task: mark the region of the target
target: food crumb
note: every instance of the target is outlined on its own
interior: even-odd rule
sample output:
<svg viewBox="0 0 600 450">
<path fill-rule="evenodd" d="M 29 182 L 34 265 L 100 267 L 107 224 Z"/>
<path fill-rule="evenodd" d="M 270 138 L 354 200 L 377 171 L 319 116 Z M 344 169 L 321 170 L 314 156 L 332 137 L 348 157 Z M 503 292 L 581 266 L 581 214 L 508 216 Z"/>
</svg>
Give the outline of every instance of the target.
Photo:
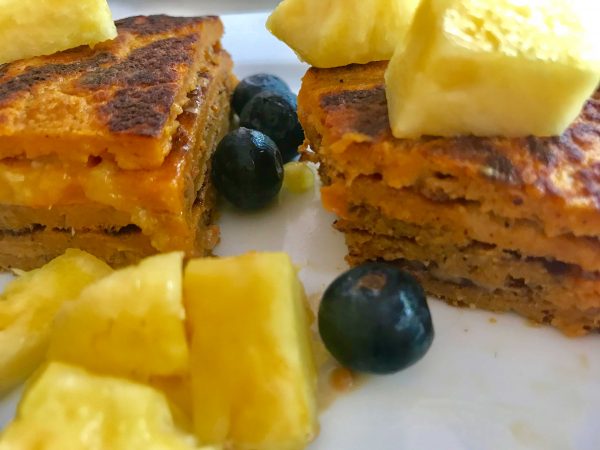
<svg viewBox="0 0 600 450">
<path fill-rule="evenodd" d="M 531 319 L 526 319 L 526 324 L 528 327 L 535 328 L 540 328 L 543 326 L 540 323 Z"/>
<path fill-rule="evenodd" d="M 330 384 L 336 391 L 341 392 L 346 392 L 353 388 L 354 384 L 354 378 L 353 373 L 349 370 L 345 368 L 341 367 L 337 367 L 331 371 L 330 376 Z"/>
<path fill-rule="evenodd" d="M 301 162 L 289 162 L 284 167 L 284 179 L 283 183 L 285 188 L 291 192 L 296 193 L 303 193 L 308 191 L 314 187 L 315 183 L 315 176 L 308 164 Z"/>
<path fill-rule="evenodd" d="M 494 324 L 498 323 L 497 322 L 497 319 L 493 317 L 491 317 L 488 319 L 489 323 Z"/>
</svg>

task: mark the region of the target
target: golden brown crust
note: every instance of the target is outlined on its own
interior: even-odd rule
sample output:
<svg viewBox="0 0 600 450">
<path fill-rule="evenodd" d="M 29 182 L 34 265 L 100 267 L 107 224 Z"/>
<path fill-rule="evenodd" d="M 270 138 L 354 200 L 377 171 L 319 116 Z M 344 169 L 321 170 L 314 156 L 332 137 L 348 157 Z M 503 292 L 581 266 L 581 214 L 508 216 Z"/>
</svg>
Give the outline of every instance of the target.
<svg viewBox="0 0 600 450">
<path fill-rule="evenodd" d="M 196 17 L 175 17 L 164 15 L 155 15 L 153 16 L 135 16 L 121 19 L 115 22 L 119 32 L 126 32 L 141 36 L 146 35 L 172 33 L 178 30 L 182 30 L 193 31 L 199 20 L 204 21 L 210 21 L 219 22 L 218 16 L 205 16 L 200 18 Z"/>
<path fill-rule="evenodd" d="M 54 156 L 30 160 L 23 158 L 9 158 L 0 160 L 0 203 L 38 208 L 95 203 L 111 206 L 130 215 L 136 210 L 143 210 L 152 213 L 169 213 L 180 216 L 182 210 L 189 209 L 202 182 L 203 165 L 210 155 L 215 136 L 229 119 L 229 101 L 236 82 L 231 75 L 232 61 L 227 52 L 221 51 L 219 59 L 213 64 L 204 68 L 197 76 L 197 87 L 189 92 L 184 110 L 177 118 L 179 125 L 172 138 L 171 151 L 161 166 L 153 169 L 137 170 L 122 170 L 110 157 L 100 158 L 90 158 L 83 163 L 63 161 Z M 41 189 L 32 189 L 33 185 Z"/>
<path fill-rule="evenodd" d="M 195 87 L 197 72 L 220 51 L 219 40 L 223 30 L 221 22 L 215 17 L 180 18 L 164 16 L 130 18 L 117 22 L 119 34 L 115 40 L 100 44 L 93 49 L 82 47 L 53 55 L 14 62 L 0 68 L 0 158 L 24 154 L 31 158 L 54 153 L 65 159 L 81 161 L 91 155 L 113 154 L 121 167 L 133 169 L 159 166 L 170 150 L 169 141 L 176 127 L 175 120 L 185 100 L 188 91 Z"/>
<path fill-rule="evenodd" d="M 383 78 L 386 62 L 326 70 L 311 68 L 305 76 L 299 98 L 299 115 L 311 141 L 319 141 L 321 157 L 331 161 L 331 165 L 345 174 L 348 182 L 360 175 L 380 175 L 385 182 L 395 187 L 405 187 L 446 177 L 445 188 L 450 197 L 487 202 L 486 207 L 508 217 L 537 218 L 550 236 L 571 232 L 577 235 L 600 236 L 600 90 L 588 101 L 580 116 L 562 136 L 549 138 L 478 138 L 469 136 L 452 138 L 425 137 L 417 140 L 402 140 L 393 138 L 389 125 Z"/>
</svg>

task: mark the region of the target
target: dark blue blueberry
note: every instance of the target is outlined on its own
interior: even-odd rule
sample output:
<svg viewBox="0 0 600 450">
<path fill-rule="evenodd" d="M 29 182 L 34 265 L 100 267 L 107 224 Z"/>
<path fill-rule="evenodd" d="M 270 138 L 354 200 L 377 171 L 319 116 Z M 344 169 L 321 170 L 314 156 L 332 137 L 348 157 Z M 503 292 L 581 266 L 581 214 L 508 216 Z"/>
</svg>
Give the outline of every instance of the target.
<svg viewBox="0 0 600 450">
<path fill-rule="evenodd" d="M 217 189 L 227 200 L 240 209 L 253 210 L 263 207 L 272 201 L 280 191 L 283 180 L 283 166 L 280 153 L 275 143 L 267 136 L 257 131 L 244 128 L 239 128 L 226 135 L 218 145 L 213 157 L 212 168 L 212 180 Z"/>
<path fill-rule="evenodd" d="M 265 91 L 270 91 L 284 93 L 291 93 L 289 86 L 280 78 L 274 75 L 262 73 L 247 77 L 239 83 L 234 92 L 232 102 L 232 107 L 239 116 L 246 104 L 256 95 Z"/>
<path fill-rule="evenodd" d="M 394 373 L 413 364 L 423 357 L 432 344 L 434 333 L 431 317 L 423 289 L 413 276 L 391 265 L 380 263 L 367 263 L 352 269 L 339 276 L 325 291 L 319 311 L 318 320 L 320 334 L 328 350 L 342 365 L 358 372 L 381 374 Z"/>
<path fill-rule="evenodd" d="M 281 152 L 285 164 L 298 156 L 297 150 L 304 140 L 304 133 L 298 119 L 297 110 L 297 97 L 292 93 L 280 93 L 267 91 L 255 96 L 244 108 L 240 117 L 240 125 L 248 128 L 255 129 L 269 136 L 277 145 Z"/>
</svg>

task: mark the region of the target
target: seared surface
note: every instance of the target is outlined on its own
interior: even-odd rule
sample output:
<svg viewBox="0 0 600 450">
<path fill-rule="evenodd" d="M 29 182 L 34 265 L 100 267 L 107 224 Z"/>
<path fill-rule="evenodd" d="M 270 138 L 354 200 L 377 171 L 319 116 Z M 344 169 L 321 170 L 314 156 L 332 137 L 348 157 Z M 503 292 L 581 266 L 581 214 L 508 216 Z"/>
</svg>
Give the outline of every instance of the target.
<svg viewBox="0 0 600 450">
<path fill-rule="evenodd" d="M 304 79 L 299 99 L 299 114 L 310 142 L 319 147 L 320 157 L 330 162 L 330 166 L 343 174 L 347 182 L 361 175 L 379 175 L 385 183 L 396 188 L 411 186 L 440 193 L 448 198 L 479 201 L 485 211 L 493 211 L 504 217 L 529 219 L 538 222 L 548 235 L 572 234 L 594 236 L 600 235 L 600 90 L 587 102 L 578 120 L 561 137 L 545 138 L 530 137 L 517 139 L 464 137 L 444 138 L 427 137 L 417 140 L 400 140 L 393 137 L 389 128 L 383 76 L 387 63 L 379 62 L 363 66 L 357 65 L 327 70 L 310 68 Z"/>
<path fill-rule="evenodd" d="M 66 160 L 85 162 L 89 156 L 113 155 L 120 167 L 132 169 L 158 167 L 171 149 L 171 138 L 177 127 L 176 119 L 186 101 L 188 92 L 196 86 L 198 72 L 218 57 L 220 50 L 219 40 L 223 31 L 221 21 L 216 17 L 182 18 L 155 16 L 129 18 L 117 22 L 119 34 L 115 40 L 98 45 L 93 49 L 82 47 L 49 56 L 19 61 L 0 67 L 0 158 L 23 155 L 32 158 L 52 154 Z"/>
<path fill-rule="evenodd" d="M 222 51 L 218 60 L 198 74 L 198 86 L 188 94 L 188 102 L 177 119 L 179 126 L 173 137 L 172 149 L 161 166 L 155 169 L 123 170 L 109 158 L 93 158 L 85 164 L 70 161 L 66 162 L 54 157 L 39 158 L 35 160 L 8 158 L 0 161 L 0 204 L 4 205 L 5 211 L 12 206 L 12 228 L 21 229 L 39 210 L 39 224 L 51 225 L 43 219 L 53 214 L 59 216 L 70 207 L 70 223 L 81 222 L 76 211 L 81 207 L 82 215 L 87 207 L 95 205 L 99 208 L 105 208 L 105 216 L 101 222 L 120 222 L 119 214 L 126 214 L 131 222 L 145 229 L 142 219 L 146 216 L 149 222 L 168 221 L 169 217 L 176 221 L 185 221 L 200 187 L 204 182 L 208 160 L 224 129 L 228 128 L 230 98 L 235 82 L 231 74 L 232 63 L 228 54 Z M 141 216 L 136 221 L 135 215 Z"/>
</svg>

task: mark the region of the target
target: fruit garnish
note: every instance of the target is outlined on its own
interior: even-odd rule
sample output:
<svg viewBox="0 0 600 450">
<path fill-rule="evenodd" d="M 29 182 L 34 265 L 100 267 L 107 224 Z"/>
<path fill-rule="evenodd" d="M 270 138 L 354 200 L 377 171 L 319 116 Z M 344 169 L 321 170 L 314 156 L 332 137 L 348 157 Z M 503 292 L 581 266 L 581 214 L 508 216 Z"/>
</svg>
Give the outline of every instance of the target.
<svg viewBox="0 0 600 450">
<path fill-rule="evenodd" d="M 283 184 L 284 188 L 294 193 L 301 193 L 309 191 L 315 184 L 315 175 L 307 163 L 293 161 L 284 165 L 284 179 Z"/>
<path fill-rule="evenodd" d="M 259 73 L 245 78 L 239 83 L 234 92 L 232 100 L 232 107 L 239 116 L 246 104 L 256 95 L 266 91 L 276 92 L 284 94 L 291 94 L 291 90 L 285 81 L 275 75 L 263 73 Z"/>
<path fill-rule="evenodd" d="M 527 1 L 517 0 L 481 1 L 477 0 L 423 0 L 405 42 L 401 43 L 389 65 L 386 75 L 387 93 L 391 125 L 394 135 L 399 138 L 413 138 L 425 135 L 447 136 L 466 135 L 514 137 L 532 135 L 543 136 L 560 135 L 577 117 L 586 101 L 597 87 L 600 80 L 600 39 L 597 32 L 597 19 L 593 21 L 595 7 L 585 8 L 588 3 L 563 0 Z"/>
<path fill-rule="evenodd" d="M 65 254 L 56 258 L 41 268 L 21 275 L 16 279 L 7 285 L 0 298 L 0 395 L 5 393 L 19 383 L 23 381 L 43 362 L 49 343 L 52 320 L 63 304 L 76 298 L 85 287 L 112 272 L 109 266 L 88 253 L 78 250 L 68 250 Z"/>
<path fill-rule="evenodd" d="M 0 442 L 0 450 L 31 450 L 101 449 L 120 450 L 146 449 L 151 450 L 200 450 L 193 436 L 177 428 L 167 402 L 163 394 L 149 387 L 122 379 L 93 374 L 81 368 L 59 363 L 50 363 L 27 387 L 19 406 L 16 418 L 3 433 Z M 217 450 L 204 447 L 202 450 Z"/>
<path fill-rule="evenodd" d="M 390 59 L 398 44 L 403 38 L 411 22 L 419 0 L 287 0 L 283 0 L 268 19 L 267 27 L 274 35 L 292 48 L 302 60 L 316 67 L 326 68 L 373 61 Z"/>
<path fill-rule="evenodd" d="M 430 347 L 434 336 L 433 326 L 424 291 L 418 282 L 409 274 L 390 265 L 381 263 L 367 263 L 352 269 L 339 276 L 327 289 L 323 296 L 318 315 L 319 330 L 324 343 L 330 352 L 342 365 L 358 372 L 381 374 L 394 373 L 413 364 L 423 357 Z"/>
<path fill-rule="evenodd" d="M 187 266 L 184 277 L 184 295 L 191 337 L 191 365 L 194 429 L 201 442 L 241 449 L 266 450 L 301 450 L 317 434 L 316 386 L 317 380 L 306 304 L 302 286 L 288 256 L 281 253 L 251 253 L 240 257 L 230 258 L 192 260 Z"/>
<path fill-rule="evenodd" d="M 276 144 L 267 136 L 259 131 L 247 129 L 242 127 L 227 134 L 218 145 L 213 158 L 211 176 L 216 188 L 227 200 L 240 209 L 255 210 L 263 207 L 270 203 L 279 194 L 283 180 L 283 165 L 280 152 Z"/>
<path fill-rule="evenodd" d="M 170 253 L 151 257 L 144 260 L 138 265 L 125 268 L 118 271 L 83 290 L 78 299 L 64 306 L 54 322 L 48 356 L 48 360 L 56 360 L 78 365 L 102 373 L 146 380 L 154 376 L 170 376 L 185 375 L 188 369 L 189 353 L 184 324 L 185 313 L 182 301 L 182 253 Z"/>
<path fill-rule="evenodd" d="M 106 0 L 49 0 L 41 1 L 3 0 L 0 9 L 0 64 L 26 58 L 51 54 L 83 45 L 93 46 L 98 43 L 112 39 L 117 36 L 117 31 L 108 5 Z"/>
<path fill-rule="evenodd" d="M 281 153 L 284 163 L 291 161 L 298 156 L 298 147 L 304 142 L 304 133 L 297 114 L 297 96 L 291 92 L 285 93 L 269 91 L 264 91 L 251 99 L 244 108 L 240 116 L 240 126 L 260 131 L 270 137 L 277 145 Z"/>
</svg>

